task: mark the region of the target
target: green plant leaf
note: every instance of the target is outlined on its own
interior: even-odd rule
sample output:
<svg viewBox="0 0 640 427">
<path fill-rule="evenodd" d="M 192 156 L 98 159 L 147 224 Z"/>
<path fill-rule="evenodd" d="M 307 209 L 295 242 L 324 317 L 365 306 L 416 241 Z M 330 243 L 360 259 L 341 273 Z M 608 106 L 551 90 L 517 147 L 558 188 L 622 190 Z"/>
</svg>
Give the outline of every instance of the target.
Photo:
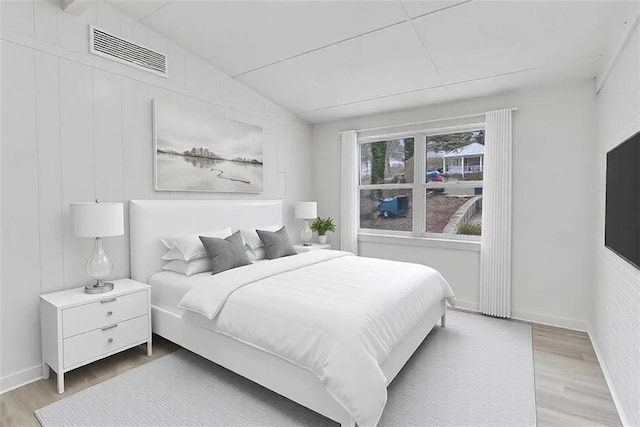
<svg viewBox="0 0 640 427">
<path fill-rule="evenodd" d="M 331 217 L 323 218 L 317 217 L 311 225 L 311 229 L 316 232 L 320 235 L 326 234 L 328 232 L 335 232 L 336 227 Z"/>
</svg>

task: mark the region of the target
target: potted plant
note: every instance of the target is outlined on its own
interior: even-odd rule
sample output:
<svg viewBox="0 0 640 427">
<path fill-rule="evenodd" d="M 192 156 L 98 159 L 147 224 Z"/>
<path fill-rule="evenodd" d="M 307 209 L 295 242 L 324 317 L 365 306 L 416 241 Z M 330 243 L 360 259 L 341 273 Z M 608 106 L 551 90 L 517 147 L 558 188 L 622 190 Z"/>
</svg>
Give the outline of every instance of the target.
<svg viewBox="0 0 640 427">
<path fill-rule="evenodd" d="M 324 219 L 319 217 L 315 219 L 311 226 L 312 230 L 318 233 L 318 239 L 319 243 L 324 244 L 327 242 L 327 232 L 335 232 L 336 228 L 335 224 L 333 223 L 333 219 L 330 217 Z"/>
</svg>

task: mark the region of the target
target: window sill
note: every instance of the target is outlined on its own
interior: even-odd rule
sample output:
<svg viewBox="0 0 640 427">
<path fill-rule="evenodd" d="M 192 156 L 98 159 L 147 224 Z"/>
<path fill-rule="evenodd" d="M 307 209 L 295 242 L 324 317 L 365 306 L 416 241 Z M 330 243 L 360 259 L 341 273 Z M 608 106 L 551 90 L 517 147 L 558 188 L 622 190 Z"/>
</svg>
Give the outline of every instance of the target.
<svg viewBox="0 0 640 427">
<path fill-rule="evenodd" d="M 434 248 L 480 252 L 481 248 L 481 242 L 475 241 L 458 240 L 420 237 L 409 236 L 387 235 L 371 233 L 358 233 L 358 242 L 385 244 Z"/>
</svg>

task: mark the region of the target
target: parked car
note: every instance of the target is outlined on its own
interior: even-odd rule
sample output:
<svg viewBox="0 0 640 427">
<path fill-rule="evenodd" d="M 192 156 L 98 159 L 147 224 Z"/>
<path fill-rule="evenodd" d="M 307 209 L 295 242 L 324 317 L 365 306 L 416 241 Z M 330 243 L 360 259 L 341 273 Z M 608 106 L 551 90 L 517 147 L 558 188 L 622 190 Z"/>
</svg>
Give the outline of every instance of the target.
<svg viewBox="0 0 640 427">
<path fill-rule="evenodd" d="M 426 181 L 428 182 L 432 181 L 435 182 L 442 182 L 443 180 L 438 170 L 434 170 L 436 171 L 428 171 L 426 174 Z"/>
</svg>

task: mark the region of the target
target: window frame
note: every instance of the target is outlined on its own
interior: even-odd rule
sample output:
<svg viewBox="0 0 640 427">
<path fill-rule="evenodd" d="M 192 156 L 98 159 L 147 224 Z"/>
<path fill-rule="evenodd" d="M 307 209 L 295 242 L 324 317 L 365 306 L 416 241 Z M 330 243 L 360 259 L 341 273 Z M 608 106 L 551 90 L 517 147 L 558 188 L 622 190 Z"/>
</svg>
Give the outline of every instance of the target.
<svg viewBox="0 0 640 427">
<path fill-rule="evenodd" d="M 453 241 L 467 242 L 476 244 L 481 242 L 481 236 L 464 235 L 426 232 L 426 193 L 429 183 L 419 177 L 426 177 L 426 161 L 414 161 L 414 183 L 366 184 L 360 184 L 361 170 L 358 171 L 359 177 L 357 191 L 359 198 L 362 190 L 385 189 L 389 190 L 398 189 L 412 189 L 412 231 L 402 231 L 364 228 L 360 227 L 360 203 L 357 203 L 358 235 L 373 236 L 377 235 L 391 237 L 395 236 L 405 238 L 409 237 L 430 240 L 440 242 L 448 240 Z M 426 159 L 427 148 L 427 137 L 432 136 L 486 130 L 484 121 L 474 123 L 421 130 L 410 130 L 362 137 L 358 137 L 358 165 L 362 166 L 362 145 L 373 142 L 386 141 L 393 139 L 414 138 L 414 159 Z M 460 187 L 459 183 L 442 183 L 438 188 Z"/>
<path fill-rule="evenodd" d="M 416 158 L 416 147 L 418 144 L 418 135 L 415 131 L 398 133 L 360 138 L 358 138 L 358 163 L 361 168 L 362 162 L 362 145 L 369 143 L 399 139 L 410 138 L 414 138 L 414 158 Z M 412 189 L 412 199 L 415 204 L 415 196 L 416 176 L 414 173 L 414 183 L 408 183 L 372 184 L 360 184 L 361 174 L 361 170 L 359 170 L 359 181 L 357 190 L 359 198 L 362 190 L 369 190 L 384 189 L 388 190 L 399 189 Z M 379 229 L 363 228 L 360 227 L 360 203 L 357 203 L 358 233 L 376 234 L 409 237 L 415 236 L 414 232 L 415 228 L 415 207 L 413 208 L 412 217 L 414 222 L 412 226 L 412 231 L 384 230 Z"/>
</svg>

